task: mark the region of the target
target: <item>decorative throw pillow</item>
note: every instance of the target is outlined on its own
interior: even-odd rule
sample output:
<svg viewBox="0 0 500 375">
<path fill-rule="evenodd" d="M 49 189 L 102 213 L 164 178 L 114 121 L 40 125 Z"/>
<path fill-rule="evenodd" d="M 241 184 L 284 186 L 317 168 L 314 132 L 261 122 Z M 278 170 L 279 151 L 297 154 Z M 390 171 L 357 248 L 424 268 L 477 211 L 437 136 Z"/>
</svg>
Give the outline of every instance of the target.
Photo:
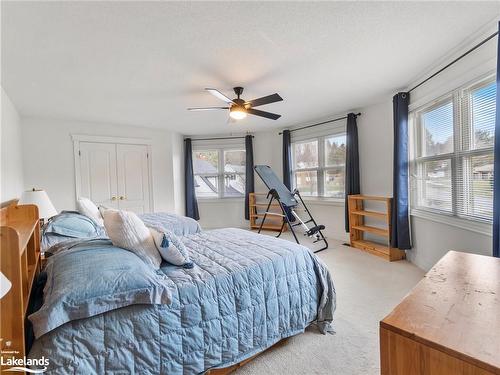
<svg viewBox="0 0 500 375">
<path fill-rule="evenodd" d="M 127 211 L 121 211 L 112 209 L 102 210 L 104 220 L 104 224 L 106 231 L 114 246 L 121 247 L 134 253 L 144 261 L 155 269 L 159 269 L 162 258 L 156 247 L 152 234 L 139 217 L 135 213 Z"/>
<path fill-rule="evenodd" d="M 150 230 L 157 248 L 163 259 L 169 263 L 189 269 L 194 267 L 193 263 L 190 259 L 188 252 L 185 246 L 175 234 L 167 230 L 160 231 L 151 227 Z"/>
<path fill-rule="evenodd" d="M 82 197 L 77 200 L 77 208 L 78 212 L 90 218 L 96 222 L 96 223 L 102 227 L 104 225 L 102 216 L 98 208 L 91 200 L 87 198 Z"/>
</svg>

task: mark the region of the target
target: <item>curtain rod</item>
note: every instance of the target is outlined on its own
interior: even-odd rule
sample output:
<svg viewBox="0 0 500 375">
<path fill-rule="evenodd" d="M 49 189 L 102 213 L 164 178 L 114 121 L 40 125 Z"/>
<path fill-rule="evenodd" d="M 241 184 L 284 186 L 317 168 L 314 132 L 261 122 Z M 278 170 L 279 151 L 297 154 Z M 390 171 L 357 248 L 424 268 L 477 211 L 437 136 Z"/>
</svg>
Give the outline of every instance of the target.
<svg viewBox="0 0 500 375">
<path fill-rule="evenodd" d="M 347 115 L 342 117 L 326 121 L 310 125 L 298 128 L 292 129 L 289 131 L 292 132 L 304 129 L 321 125 L 345 119 L 347 119 L 348 116 Z M 358 113 L 354 115 L 356 116 L 356 117 L 361 115 L 361 113 Z M 282 132 L 277 133 L 282 136 L 283 132 Z"/>
<path fill-rule="evenodd" d="M 193 141 L 201 141 L 218 140 L 237 139 L 244 139 L 247 137 L 245 136 L 240 136 L 236 137 L 223 137 L 205 138 L 195 138 L 197 139 L 190 138 L 192 142 Z M 251 135 L 252 138 L 255 138 L 253 137 L 255 136 Z M 184 140 L 188 139 L 189 137 L 188 138 L 184 138 Z"/>
<path fill-rule="evenodd" d="M 407 91 L 409 93 L 424 84 L 428 81 L 436 76 L 454 64 L 484 44 L 498 35 L 498 31 L 489 36 L 467 51 L 439 70 L 421 82 Z"/>
</svg>

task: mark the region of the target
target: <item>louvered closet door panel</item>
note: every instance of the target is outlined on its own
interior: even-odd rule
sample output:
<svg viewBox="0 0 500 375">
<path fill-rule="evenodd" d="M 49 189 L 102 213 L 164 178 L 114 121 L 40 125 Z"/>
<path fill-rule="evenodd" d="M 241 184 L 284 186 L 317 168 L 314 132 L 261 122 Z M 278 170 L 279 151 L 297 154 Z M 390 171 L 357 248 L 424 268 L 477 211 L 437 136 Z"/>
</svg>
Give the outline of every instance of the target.
<svg viewBox="0 0 500 375">
<path fill-rule="evenodd" d="M 97 204 L 105 205 L 109 207 L 118 208 L 117 189 L 116 148 L 116 144 L 80 142 L 80 197 L 87 197 Z"/>
<path fill-rule="evenodd" d="M 150 212 L 150 195 L 149 174 L 148 151 L 148 147 L 144 145 L 133 145 L 117 144 L 117 164 L 118 186 L 119 205 L 120 209 L 132 211 L 139 213 Z"/>
</svg>

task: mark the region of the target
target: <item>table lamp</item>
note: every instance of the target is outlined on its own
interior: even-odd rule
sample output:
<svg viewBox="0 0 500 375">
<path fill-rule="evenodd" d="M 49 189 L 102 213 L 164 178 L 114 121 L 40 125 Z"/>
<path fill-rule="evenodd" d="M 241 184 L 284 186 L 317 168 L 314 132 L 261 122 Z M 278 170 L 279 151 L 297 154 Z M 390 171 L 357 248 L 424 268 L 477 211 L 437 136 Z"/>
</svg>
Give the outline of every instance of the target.
<svg viewBox="0 0 500 375">
<path fill-rule="evenodd" d="M 0 299 L 4 297 L 11 288 L 12 284 L 2 272 L 0 272 Z"/>
<path fill-rule="evenodd" d="M 38 207 L 39 217 L 43 225 L 43 219 L 48 219 L 58 214 L 47 194 L 44 190 L 38 189 L 33 188 L 32 190 L 24 191 L 18 203 L 19 205 L 24 204 L 33 204 Z"/>
</svg>

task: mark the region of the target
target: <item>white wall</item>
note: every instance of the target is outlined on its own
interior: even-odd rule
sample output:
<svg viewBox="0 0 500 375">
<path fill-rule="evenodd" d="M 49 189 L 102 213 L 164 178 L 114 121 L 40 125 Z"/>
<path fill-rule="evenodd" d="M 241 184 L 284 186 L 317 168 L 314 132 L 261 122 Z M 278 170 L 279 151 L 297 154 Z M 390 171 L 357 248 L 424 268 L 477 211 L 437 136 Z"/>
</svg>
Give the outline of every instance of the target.
<svg viewBox="0 0 500 375">
<path fill-rule="evenodd" d="M 175 208 L 175 212 L 180 215 L 185 215 L 185 204 L 184 200 L 185 195 L 184 186 L 184 140 L 183 142 L 184 136 L 179 133 L 171 133 L 172 155 L 172 162 L 173 168 L 172 172 L 173 184 L 173 196 Z"/>
<path fill-rule="evenodd" d="M 0 134 L 1 140 L 1 170 L 0 177 L 1 181 L 0 202 L 4 202 L 15 198 L 19 198 L 24 189 L 23 172 L 23 166 L 22 139 L 20 119 L 19 115 L 16 109 L 2 87 L 1 92 L 1 130 Z"/>
<path fill-rule="evenodd" d="M 229 227 L 244 228 L 248 228 L 248 223 L 244 218 L 244 199 L 229 198 L 228 199 L 202 200 L 198 199 L 198 205 L 200 217 L 199 222 L 203 229 L 209 229 Z"/>
<path fill-rule="evenodd" d="M 154 207 L 155 211 L 183 212 L 182 207 L 176 199 L 183 196 L 176 189 L 182 186 L 181 178 L 175 176 L 181 167 L 179 163 L 179 150 L 178 143 L 182 141 L 180 135 L 167 131 L 130 126 L 74 121 L 31 118 L 22 118 L 23 140 L 22 144 L 24 155 L 24 180 L 26 186 L 45 189 L 58 211 L 71 209 L 75 209 L 75 186 L 73 144 L 70 134 L 79 134 L 143 138 L 152 139 L 152 167 Z"/>
<path fill-rule="evenodd" d="M 442 223 L 412 216 L 413 249 L 407 252 L 407 259 L 423 269 L 428 270 L 443 256 L 449 251 L 453 250 L 492 256 L 492 237 Z"/>
<path fill-rule="evenodd" d="M 381 103 L 365 108 L 360 109 L 361 115 L 357 118 L 358 130 L 358 139 L 360 166 L 360 173 L 361 193 L 367 195 L 392 196 L 392 187 L 393 179 L 392 175 L 393 151 L 393 129 L 392 98 L 388 97 Z"/>
</svg>

